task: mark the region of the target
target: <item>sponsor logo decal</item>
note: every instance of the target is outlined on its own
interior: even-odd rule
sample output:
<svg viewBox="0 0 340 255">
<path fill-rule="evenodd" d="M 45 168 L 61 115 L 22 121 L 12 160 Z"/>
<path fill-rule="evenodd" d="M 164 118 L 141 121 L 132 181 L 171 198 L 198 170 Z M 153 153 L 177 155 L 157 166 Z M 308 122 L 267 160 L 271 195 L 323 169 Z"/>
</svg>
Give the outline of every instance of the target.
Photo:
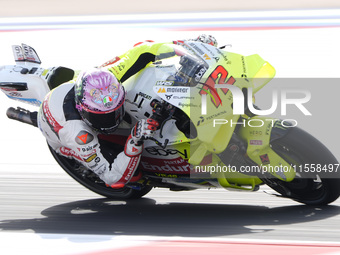
<svg viewBox="0 0 340 255">
<path fill-rule="evenodd" d="M 157 93 L 166 93 L 166 92 L 165 88 L 160 88 Z"/>
<path fill-rule="evenodd" d="M 59 139 L 59 131 L 63 128 L 54 118 L 51 112 L 50 113 L 49 105 L 49 101 L 51 93 L 50 93 L 48 97 L 44 100 L 42 107 L 43 113 L 44 116 L 47 121 L 47 122 L 51 129 L 56 135 Z"/>
<path fill-rule="evenodd" d="M 144 157 L 140 164 L 141 167 L 146 171 L 154 172 L 162 174 L 164 173 L 169 174 L 175 173 L 176 174 L 190 174 L 190 165 L 187 161 L 180 157 L 174 159 L 168 160 L 164 160 L 152 158 Z"/>
<path fill-rule="evenodd" d="M 124 173 L 123 177 L 121 178 L 127 181 L 132 177 L 132 175 L 134 172 L 137 166 L 139 159 L 139 157 L 132 157 L 130 160 L 126 170 Z"/>
<path fill-rule="evenodd" d="M 270 162 L 268 155 L 269 154 L 263 154 L 265 155 L 260 155 L 260 157 L 262 164 L 269 164 Z"/>
<path fill-rule="evenodd" d="M 94 154 L 89 157 L 85 159 L 83 160 L 88 163 L 95 159 L 97 156 L 97 154 Z"/>
<path fill-rule="evenodd" d="M 181 157 L 186 159 L 189 157 L 188 152 L 185 148 L 183 151 L 182 151 L 175 149 L 164 149 L 156 147 L 147 147 L 149 148 L 145 148 L 145 151 L 150 154 L 152 155 L 168 157 L 169 156 L 177 155 L 181 156 Z"/>
<path fill-rule="evenodd" d="M 156 85 L 161 86 L 172 86 L 174 83 L 174 81 L 158 81 L 157 80 Z"/>
<path fill-rule="evenodd" d="M 72 150 L 66 147 L 61 147 L 60 149 L 60 153 L 65 156 L 68 157 L 72 157 L 81 161 L 83 161 L 83 159 L 76 153 Z"/>
<path fill-rule="evenodd" d="M 187 93 L 189 92 L 189 88 L 179 87 L 171 87 L 167 88 L 161 87 L 157 90 L 157 93 Z"/>
<path fill-rule="evenodd" d="M 80 131 L 75 140 L 76 140 L 77 144 L 81 145 L 90 143 L 94 138 L 92 134 L 88 133 L 89 132 L 82 130 L 84 131 Z"/>
<path fill-rule="evenodd" d="M 165 94 L 166 99 L 169 100 L 171 99 L 173 95 L 172 94 L 170 95 Z"/>
<path fill-rule="evenodd" d="M 210 60 L 211 59 L 208 54 L 204 54 L 203 58 L 206 60 Z"/>
<path fill-rule="evenodd" d="M 250 145 L 262 145 L 262 140 L 250 140 L 249 144 L 250 142 Z"/>
</svg>

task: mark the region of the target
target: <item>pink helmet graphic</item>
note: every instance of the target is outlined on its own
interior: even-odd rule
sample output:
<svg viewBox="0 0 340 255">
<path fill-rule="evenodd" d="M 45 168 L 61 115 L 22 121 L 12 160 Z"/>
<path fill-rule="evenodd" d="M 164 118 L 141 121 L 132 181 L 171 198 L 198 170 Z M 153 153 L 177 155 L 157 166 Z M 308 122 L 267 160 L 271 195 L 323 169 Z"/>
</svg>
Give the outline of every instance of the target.
<svg viewBox="0 0 340 255">
<path fill-rule="evenodd" d="M 78 79 L 75 86 L 75 93 L 76 107 L 84 121 L 93 128 L 102 133 L 112 133 L 117 128 L 123 117 L 124 113 L 124 106 L 125 92 L 123 87 L 112 73 L 108 71 L 99 69 L 92 69 L 94 70 L 87 71 L 81 74 Z"/>
</svg>

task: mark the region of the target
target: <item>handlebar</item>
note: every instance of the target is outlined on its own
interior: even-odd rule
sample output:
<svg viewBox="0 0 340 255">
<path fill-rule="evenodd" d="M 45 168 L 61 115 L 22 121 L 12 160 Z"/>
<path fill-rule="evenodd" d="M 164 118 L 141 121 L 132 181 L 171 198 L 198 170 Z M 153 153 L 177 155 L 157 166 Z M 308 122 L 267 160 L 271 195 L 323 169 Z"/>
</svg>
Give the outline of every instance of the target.
<svg viewBox="0 0 340 255">
<path fill-rule="evenodd" d="M 158 129 L 160 129 L 160 137 L 163 138 L 162 132 L 163 130 L 164 125 L 167 121 L 171 119 L 174 114 L 175 110 L 175 107 L 168 103 L 163 100 L 159 101 L 155 99 L 149 104 L 153 107 L 153 113 L 151 117 L 150 118 L 155 120 L 160 124 Z"/>
<path fill-rule="evenodd" d="M 153 113 L 150 118 L 156 121 L 160 124 L 157 128 L 157 130 L 161 130 L 159 134 L 160 138 L 164 138 L 163 137 L 162 133 L 164 125 L 167 121 L 171 119 L 174 114 L 175 110 L 175 107 L 168 103 L 163 100 L 159 101 L 155 99 L 150 103 L 150 104 L 153 109 L 152 110 Z M 157 138 L 150 137 L 146 137 L 148 138 L 143 138 L 140 140 L 140 144 L 136 145 L 141 145 L 142 144 L 144 140 L 150 140 L 154 141 L 157 145 L 165 149 L 169 141 L 169 139 L 165 139 L 163 143 L 156 139 Z"/>
</svg>

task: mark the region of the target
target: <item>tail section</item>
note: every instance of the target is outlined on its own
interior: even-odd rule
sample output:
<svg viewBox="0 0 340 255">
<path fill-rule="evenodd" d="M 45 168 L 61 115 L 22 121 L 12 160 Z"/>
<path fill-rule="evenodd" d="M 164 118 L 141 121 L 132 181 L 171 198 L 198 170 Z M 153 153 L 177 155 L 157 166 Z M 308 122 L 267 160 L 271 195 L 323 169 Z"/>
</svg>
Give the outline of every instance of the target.
<svg viewBox="0 0 340 255">
<path fill-rule="evenodd" d="M 13 45 L 12 48 L 13 53 L 15 60 L 15 62 L 19 65 L 25 64 L 26 66 L 39 67 L 42 62 L 41 61 L 36 52 L 32 47 L 25 44 L 20 45 Z"/>
<path fill-rule="evenodd" d="M 54 88 L 65 82 L 72 80 L 74 76 L 74 71 L 68 68 L 59 66 L 48 68 L 46 69 L 40 66 L 41 61 L 36 52 L 33 48 L 25 44 L 20 45 L 13 45 L 12 48 L 16 64 L 17 65 L 12 65 L 0 66 L 0 91 L 4 92 L 6 96 L 12 99 L 31 104 L 39 107 L 44 98 L 49 91 Z"/>
</svg>

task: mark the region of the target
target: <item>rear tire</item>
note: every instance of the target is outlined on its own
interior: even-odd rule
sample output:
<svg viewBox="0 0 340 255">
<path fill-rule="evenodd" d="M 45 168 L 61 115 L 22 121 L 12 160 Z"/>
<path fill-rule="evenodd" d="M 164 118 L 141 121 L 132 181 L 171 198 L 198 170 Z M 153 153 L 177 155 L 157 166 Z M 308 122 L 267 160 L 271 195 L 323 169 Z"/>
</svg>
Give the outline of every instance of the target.
<svg viewBox="0 0 340 255">
<path fill-rule="evenodd" d="M 266 184 L 284 196 L 289 197 L 299 202 L 309 205 L 324 205 L 334 202 L 340 195 L 340 169 L 337 169 L 337 172 L 328 172 L 314 171 L 297 168 L 297 176 L 292 182 L 285 182 L 274 178 L 262 179 Z M 289 163 L 296 166 L 302 165 L 319 164 L 322 166 L 328 166 L 331 164 L 334 168 L 339 165 L 338 161 L 333 155 L 320 141 L 301 129 L 293 126 L 285 136 L 271 142 L 272 149 Z"/>
<path fill-rule="evenodd" d="M 143 187 L 139 190 L 126 187 L 119 189 L 115 189 L 106 186 L 104 182 L 98 178 L 99 177 L 89 170 L 83 170 L 80 164 L 73 159 L 69 159 L 58 154 L 49 146 L 49 148 L 53 156 L 61 167 L 75 180 L 82 185 L 88 189 L 98 194 L 108 198 L 115 199 L 125 199 L 123 200 L 132 199 L 138 199 L 142 197 L 152 190 L 152 186 L 147 186 Z"/>
</svg>

